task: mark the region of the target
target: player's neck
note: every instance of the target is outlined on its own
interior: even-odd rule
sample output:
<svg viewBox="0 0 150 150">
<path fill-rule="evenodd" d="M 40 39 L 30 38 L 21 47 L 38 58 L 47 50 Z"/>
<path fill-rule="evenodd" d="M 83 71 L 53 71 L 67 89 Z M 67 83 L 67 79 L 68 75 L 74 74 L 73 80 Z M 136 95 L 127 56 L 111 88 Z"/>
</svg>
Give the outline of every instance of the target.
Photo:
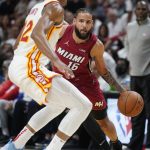
<svg viewBox="0 0 150 150">
<path fill-rule="evenodd" d="M 80 43 L 84 43 L 90 38 L 88 38 L 84 40 L 81 39 L 77 37 L 76 33 L 75 32 L 74 30 L 72 35 L 73 37 L 73 41 L 74 39 L 75 43 L 80 44 Z"/>
</svg>

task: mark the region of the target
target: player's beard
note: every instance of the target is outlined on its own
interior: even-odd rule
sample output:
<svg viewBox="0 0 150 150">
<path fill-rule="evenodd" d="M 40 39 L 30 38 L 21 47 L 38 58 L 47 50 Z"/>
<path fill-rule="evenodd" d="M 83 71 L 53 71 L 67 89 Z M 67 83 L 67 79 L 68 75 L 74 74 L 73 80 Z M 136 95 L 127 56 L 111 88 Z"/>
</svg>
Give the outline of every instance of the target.
<svg viewBox="0 0 150 150">
<path fill-rule="evenodd" d="M 91 33 L 92 33 L 92 29 L 88 31 L 88 32 L 84 34 L 80 33 L 80 32 L 75 25 L 75 31 L 76 35 L 79 39 L 84 40 L 88 39 Z"/>
</svg>

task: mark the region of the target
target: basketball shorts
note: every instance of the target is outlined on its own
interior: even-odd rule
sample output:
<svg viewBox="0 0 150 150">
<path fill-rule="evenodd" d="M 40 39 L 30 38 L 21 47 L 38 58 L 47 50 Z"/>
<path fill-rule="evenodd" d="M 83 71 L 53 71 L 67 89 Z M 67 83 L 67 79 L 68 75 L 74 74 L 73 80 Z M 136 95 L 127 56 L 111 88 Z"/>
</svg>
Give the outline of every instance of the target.
<svg viewBox="0 0 150 150">
<path fill-rule="evenodd" d="M 32 60 L 31 59 L 29 63 L 29 59 L 23 56 L 14 56 L 14 57 L 9 67 L 9 71 L 8 72 L 10 80 L 13 82 L 23 91 L 29 96 L 35 100 L 35 101 L 41 105 L 41 104 L 45 103 L 45 99 L 48 92 L 52 84 L 52 81 L 53 77 L 57 76 L 61 76 L 60 75 L 54 72 L 50 71 L 45 67 L 38 64 Z"/>
<path fill-rule="evenodd" d="M 97 120 L 101 120 L 105 118 L 107 115 L 107 104 L 105 99 L 103 93 L 99 87 L 99 84 L 88 84 L 87 82 L 82 86 L 76 86 L 80 91 L 81 92 L 92 102 L 93 106 L 92 112 L 91 113 L 93 117 Z"/>
<path fill-rule="evenodd" d="M 93 104 L 93 110 L 102 110 L 106 108 L 107 107 L 107 103 L 106 102 L 103 94 L 99 87 L 95 86 L 88 85 L 86 86 L 87 85 L 83 86 L 78 87 L 78 88 L 80 91 L 81 92 L 87 97 L 89 98 L 89 99 Z"/>
</svg>

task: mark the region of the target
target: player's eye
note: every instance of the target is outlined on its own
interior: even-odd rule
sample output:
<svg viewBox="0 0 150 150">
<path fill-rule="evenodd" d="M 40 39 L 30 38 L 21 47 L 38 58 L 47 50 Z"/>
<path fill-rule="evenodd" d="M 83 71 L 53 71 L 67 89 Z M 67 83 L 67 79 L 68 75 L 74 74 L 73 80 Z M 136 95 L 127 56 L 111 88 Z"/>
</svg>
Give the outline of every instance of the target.
<svg viewBox="0 0 150 150">
<path fill-rule="evenodd" d="M 85 21 L 82 19 L 80 19 L 79 22 L 83 23 Z"/>
<path fill-rule="evenodd" d="M 87 24 L 90 24 L 93 23 L 89 20 L 88 22 L 87 20 Z"/>
</svg>

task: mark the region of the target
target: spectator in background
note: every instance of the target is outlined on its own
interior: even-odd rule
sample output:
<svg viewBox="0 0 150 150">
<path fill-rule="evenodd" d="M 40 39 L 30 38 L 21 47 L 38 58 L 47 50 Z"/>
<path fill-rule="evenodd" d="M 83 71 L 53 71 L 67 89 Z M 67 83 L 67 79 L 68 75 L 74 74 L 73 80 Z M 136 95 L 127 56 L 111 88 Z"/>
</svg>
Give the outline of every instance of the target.
<svg viewBox="0 0 150 150">
<path fill-rule="evenodd" d="M 103 6 L 99 5 L 98 4 L 98 0 L 84 0 L 85 4 L 85 7 L 90 11 L 92 15 L 98 19 L 103 19 L 105 17 Z"/>
<path fill-rule="evenodd" d="M 93 33 L 96 35 L 98 35 L 99 29 L 100 25 L 101 27 L 102 22 L 100 20 L 93 16 L 93 22 L 94 24 L 93 29 Z"/>
<path fill-rule="evenodd" d="M 6 60 L 6 62 L 5 60 L 2 67 L 3 69 L 3 73 L 5 78 L 4 82 L 0 85 L 0 99 L 4 99 L 8 100 L 8 101 L 16 98 L 19 93 L 17 92 L 19 92 L 19 88 L 13 83 L 9 80 L 8 75 L 8 67 L 10 63 L 10 60 Z"/>
<path fill-rule="evenodd" d="M 19 27 L 16 25 L 12 25 L 11 29 L 8 29 L 8 40 L 6 40 L 6 43 L 8 43 L 12 45 L 13 46 L 14 45 L 18 35 L 19 35 Z"/>
<path fill-rule="evenodd" d="M 109 30 L 107 24 L 103 23 L 102 23 L 100 27 L 99 26 L 98 38 L 102 41 L 105 46 L 105 49 L 107 49 L 105 44 L 106 44 L 108 38 L 109 32 Z"/>
<path fill-rule="evenodd" d="M 42 0 L 31 0 L 28 2 L 27 11 L 28 12 L 29 12 L 33 6 L 40 2 L 44 1 Z"/>
<path fill-rule="evenodd" d="M 135 150 L 142 150 L 142 147 L 144 139 L 144 135 L 146 119 L 147 117 L 148 121 L 147 136 L 146 148 L 150 148 L 150 40 L 149 42 L 150 36 L 150 20 L 148 16 L 149 11 L 147 2 L 143 0 L 141 0 L 137 2 L 136 7 L 135 14 L 136 12 L 136 21 L 133 22 L 128 25 L 127 29 L 126 48 L 128 52 L 128 58 L 130 65 L 131 85 L 131 90 L 137 91 L 139 93 L 143 96 L 144 101 L 145 105 L 143 111 L 138 116 L 134 117 L 131 119 L 132 123 L 132 136 L 130 140 L 130 142 L 128 146 L 128 149 Z"/>
<path fill-rule="evenodd" d="M 108 53 L 109 52 L 104 51 L 104 55 L 103 55 L 106 66 L 108 69 L 112 74 L 116 79 L 116 75 L 117 77 L 115 69 L 116 67 L 116 63 L 112 56 Z M 100 84 L 100 88 L 101 88 L 103 92 L 104 90 L 104 94 L 106 97 L 106 92 L 111 92 L 111 90 L 113 90 L 111 86 L 103 79 L 100 77 L 98 77 L 98 80 Z"/>
<path fill-rule="evenodd" d="M 124 47 L 122 41 L 121 42 L 120 38 L 122 35 L 122 33 L 119 33 L 117 36 L 117 34 L 111 37 L 109 37 L 109 29 L 107 25 L 107 24 L 102 23 L 100 27 L 99 28 L 98 36 L 100 40 L 104 43 L 105 49 L 111 56 L 112 54 L 112 56 L 116 61 L 118 60 L 118 56 L 117 52 Z"/>
<path fill-rule="evenodd" d="M 107 16 L 108 18 L 108 23 L 109 35 L 109 39 L 111 42 L 111 44 L 109 44 L 109 48 L 112 53 L 112 54 L 115 59 L 116 60 L 117 60 L 117 56 L 116 55 L 118 54 L 116 54 L 118 50 L 121 50 L 119 49 L 123 48 L 123 44 L 121 40 L 121 36 L 124 35 L 121 24 L 120 18 L 118 18 L 117 14 L 117 10 L 113 9 L 109 9 L 108 12 Z"/>
<path fill-rule="evenodd" d="M 65 21 L 70 24 L 74 23 L 73 22 L 74 15 L 73 14 L 71 11 L 66 10 L 65 13 Z"/>
<path fill-rule="evenodd" d="M 18 4 L 15 6 L 15 12 L 17 12 L 19 14 L 23 14 L 27 11 L 28 1 L 29 0 L 19 0 Z"/>
<path fill-rule="evenodd" d="M 24 19 L 25 15 L 17 14 L 15 14 L 13 20 L 10 22 L 12 22 L 12 26 L 17 26 L 19 29 L 20 30 L 23 26 L 25 18 Z M 17 32 L 18 32 L 18 31 L 17 30 Z"/>
<path fill-rule="evenodd" d="M 12 15 L 12 14 L 14 10 L 15 4 L 16 6 L 16 1 L 14 0 L 6 0 L 1 3 L 0 4 L 0 15 Z"/>
<path fill-rule="evenodd" d="M 4 61 L 12 58 L 13 54 L 13 49 L 11 44 L 7 43 L 3 43 L 0 47 L 0 74 L 2 74 L 2 65 Z"/>
<path fill-rule="evenodd" d="M 4 16 L 0 15 L 0 45 L 4 37 L 4 32 L 2 26 L 2 17 Z"/>
<path fill-rule="evenodd" d="M 129 63 L 126 59 L 120 58 L 119 58 L 117 62 L 116 68 L 115 68 L 117 76 L 117 78 L 124 87 L 126 87 L 126 89 L 130 89 L 130 78 L 128 70 L 129 72 Z"/>
<path fill-rule="evenodd" d="M 1 26 L 1 27 L 3 31 L 3 40 L 6 40 L 8 35 L 8 30 L 10 26 L 10 20 L 8 16 L 9 15 L 5 15 L 2 17 Z"/>
<path fill-rule="evenodd" d="M 128 23 L 135 20 L 136 19 L 135 14 L 133 10 L 133 5 L 131 0 L 126 0 L 125 3 L 126 4 L 125 7 L 126 5 L 125 9 L 125 13 L 120 16 L 121 28 L 122 26 L 122 32 L 126 33 L 126 28 Z M 125 33 L 124 36 L 122 38 L 124 41 Z"/>
<path fill-rule="evenodd" d="M 85 7 L 85 4 L 83 0 L 71 0 L 67 2 L 67 6 L 65 8 L 73 13 L 75 13 L 77 9 Z"/>
<path fill-rule="evenodd" d="M 105 51 L 108 51 L 110 47 L 110 46 L 112 43 L 112 41 L 109 37 L 109 29 L 107 25 L 108 24 L 102 23 L 99 28 L 98 37 L 103 43 L 105 47 Z"/>
<path fill-rule="evenodd" d="M 122 30 L 121 31 L 122 27 L 121 29 L 121 24 L 120 20 L 117 15 L 118 15 L 117 12 L 117 10 L 115 9 L 110 8 L 108 11 L 107 15 L 108 19 L 108 23 L 109 33 L 109 37 L 112 37 L 119 34 Z"/>
<path fill-rule="evenodd" d="M 102 22 L 100 21 L 104 19 L 101 18 L 104 18 L 104 14 L 103 7 L 100 6 L 102 5 L 98 5 L 98 0 L 92 1 L 94 0 L 84 0 L 85 2 L 85 6 L 89 12 L 93 15 L 94 26 L 93 27 L 93 33 L 97 35 L 98 35 L 98 31 L 101 24 Z"/>
<path fill-rule="evenodd" d="M 13 111 L 14 104 L 13 100 L 18 96 L 19 92 L 19 88 L 11 82 L 8 78 L 8 67 L 10 63 L 10 60 L 8 60 L 4 62 L 2 68 L 3 66 L 3 71 L 5 79 L 5 80 L 0 86 L 0 118 L 2 134 L 0 137 L 0 141 L 1 141 L 9 137 L 10 133 L 9 135 L 8 122 L 8 114 L 12 114 L 12 109 Z"/>
<path fill-rule="evenodd" d="M 127 0 L 115 0 L 112 6 L 115 10 L 116 9 L 118 17 L 122 16 L 124 13 L 126 9 L 126 6 L 125 1 L 129 1 Z"/>
</svg>

